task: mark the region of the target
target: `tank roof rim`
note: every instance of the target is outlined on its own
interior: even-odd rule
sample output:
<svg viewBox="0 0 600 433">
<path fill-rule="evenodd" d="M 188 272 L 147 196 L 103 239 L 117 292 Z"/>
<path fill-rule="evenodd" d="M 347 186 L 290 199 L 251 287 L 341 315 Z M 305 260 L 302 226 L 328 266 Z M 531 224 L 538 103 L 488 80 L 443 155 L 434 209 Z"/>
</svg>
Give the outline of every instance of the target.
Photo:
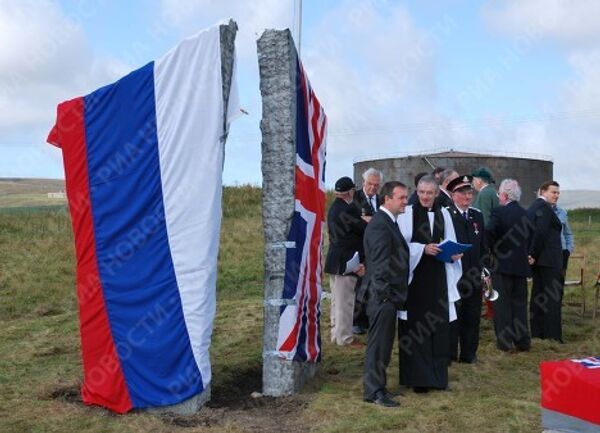
<svg viewBox="0 0 600 433">
<path fill-rule="evenodd" d="M 436 148 L 418 152 L 412 152 L 364 155 L 353 158 L 353 164 L 364 162 L 375 161 L 387 159 L 395 159 L 413 157 L 433 157 L 452 158 L 487 157 L 502 158 L 523 159 L 534 160 L 542 162 L 554 162 L 552 156 L 544 154 L 539 154 L 519 152 L 507 152 L 491 151 L 485 150 L 486 153 L 482 153 L 473 149 L 461 148 L 462 149 L 446 148 Z M 448 155 L 456 152 L 457 156 Z"/>
</svg>

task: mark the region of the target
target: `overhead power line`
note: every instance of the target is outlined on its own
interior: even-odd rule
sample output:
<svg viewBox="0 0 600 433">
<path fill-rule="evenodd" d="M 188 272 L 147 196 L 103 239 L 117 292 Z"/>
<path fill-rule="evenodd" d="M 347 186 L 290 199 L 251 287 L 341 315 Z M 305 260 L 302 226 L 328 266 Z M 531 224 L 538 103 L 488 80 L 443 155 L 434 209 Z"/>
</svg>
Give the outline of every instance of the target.
<svg viewBox="0 0 600 433">
<path fill-rule="evenodd" d="M 438 132 L 462 130 L 491 129 L 498 127 L 539 122 L 563 122 L 583 118 L 593 119 L 600 118 L 600 109 L 555 112 L 525 116 L 487 119 L 483 118 L 465 120 L 458 123 L 442 120 L 426 120 L 414 122 L 398 123 L 394 125 L 386 124 L 372 124 L 368 127 L 360 128 L 337 128 L 330 126 L 328 137 L 333 138 L 337 137 L 391 135 L 415 131 L 426 132 Z M 252 133 L 232 139 L 235 142 L 253 142 L 261 139 L 257 129 L 257 134 Z"/>
</svg>

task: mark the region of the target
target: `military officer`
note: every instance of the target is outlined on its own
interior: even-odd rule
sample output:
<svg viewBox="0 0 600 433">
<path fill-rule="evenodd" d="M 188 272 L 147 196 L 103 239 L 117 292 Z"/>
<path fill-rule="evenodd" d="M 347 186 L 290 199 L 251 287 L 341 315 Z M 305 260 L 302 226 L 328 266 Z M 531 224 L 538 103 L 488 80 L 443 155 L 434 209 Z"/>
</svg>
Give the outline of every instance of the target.
<svg viewBox="0 0 600 433">
<path fill-rule="evenodd" d="M 486 252 L 484 230 L 484 221 L 482 213 L 470 205 L 473 201 L 472 176 L 464 175 L 456 178 L 448 184 L 448 189 L 451 193 L 453 202 L 448 208 L 452 218 L 457 240 L 460 243 L 471 244 L 472 248 L 466 251 L 461 259 L 463 274 L 458 284 L 458 288 L 461 299 L 457 306 L 458 320 L 452 323 L 450 338 L 451 343 L 450 354 L 451 360 L 467 363 L 473 363 L 477 361 L 477 352 L 479 341 L 479 332 L 481 312 L 482 290 L 481 273 L 483 265 L 483 259 Z"/>
</svg>

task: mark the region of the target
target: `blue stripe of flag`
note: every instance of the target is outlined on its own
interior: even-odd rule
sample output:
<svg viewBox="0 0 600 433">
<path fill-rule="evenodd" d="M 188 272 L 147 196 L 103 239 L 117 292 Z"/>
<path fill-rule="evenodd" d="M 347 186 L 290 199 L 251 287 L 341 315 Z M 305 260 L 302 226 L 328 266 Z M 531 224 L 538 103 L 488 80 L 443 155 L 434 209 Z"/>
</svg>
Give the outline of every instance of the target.
<svg viewBox="0 0 600 433">
<path fill-rule="evenodd" d="M 85 97 L 85 118 L 90 190 L 100 278 L 113 337 L 134 407 L 138 408 L 173 404 L 203 391 L 201 374 L 194 359 L 185 323 L 167 235 L 162 194 L 155 107 L 153 63 L 149 63 L 113 84 L 102 88 Z"/>
</svg>

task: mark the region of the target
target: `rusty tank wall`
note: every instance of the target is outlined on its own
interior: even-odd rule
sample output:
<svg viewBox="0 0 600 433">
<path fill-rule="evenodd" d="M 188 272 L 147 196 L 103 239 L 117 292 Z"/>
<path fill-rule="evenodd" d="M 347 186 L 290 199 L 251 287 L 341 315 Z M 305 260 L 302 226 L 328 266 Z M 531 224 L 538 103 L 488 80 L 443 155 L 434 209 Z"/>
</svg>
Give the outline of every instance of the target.
<svg viewBox="0 0 600 433">
<path fill-rule="evenodd" d="M 553 162 L 544 160 L 495 156 L 480 156 L 417 155 L 398 158 L 390 158 L 356 162 L 354 166 L 354 178 L 357 185 L 361 185 L 363 172 L 371 166 L 384 172 L 384 180 L 397 180 L 406 184 L 411 192 L 414 190 L 414 176 L 421 172 L 432 172 L 432 165 L 436 167 L 453 168 L 461 174 L 471 174 L 475 168 L 484 166 L 490 169 L 494 177 L 496 190 L 502 179 L 512 178 L 518 181 L 523 191 L 522 195 L 521 204 L 526 207 L 535 199 L 538 187 L 545 181 L 553 179 Z"/>
</svg>

